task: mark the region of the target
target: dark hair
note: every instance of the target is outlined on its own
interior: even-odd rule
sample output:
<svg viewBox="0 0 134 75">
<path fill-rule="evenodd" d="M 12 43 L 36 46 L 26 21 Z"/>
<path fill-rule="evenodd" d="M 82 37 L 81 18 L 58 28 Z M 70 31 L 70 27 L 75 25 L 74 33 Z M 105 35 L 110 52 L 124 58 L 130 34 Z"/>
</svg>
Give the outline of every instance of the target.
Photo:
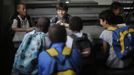
<svg viewBox="0 0 134 75">
<path fill-rule="evenodd" d="M 81 18 L 76 16 L 75 16 L 71 18 L 69 22 L 69 27 L 72 31 L 76 31 L 80 32 L 81 31 L 83 27 L 83 23 Z"/>
<path fill-rule="evenodd" d="M 112 11 L 110 10 L 106 10 L 102 11 L 99 15 L 99 19 L 106 20 L 108 24 L 112 25 L 116 25 L 117 24 L 116 21 L 116 17 Z"/>
<path fill-rule="evenodd" d="M 56 26 L 56 24 L 50 27 L 48 32 L 49 36 L 50 39 L 52 43 L 63 42 L 64 42 L 65 44 L 67 35 L 65 27 L 57 24 Z"/>
<path fill-rule="evenodd" d="M 20 5 L 24 5 L 26 8 L 26 4 L 22 3 L 18 3 L 16 6 L 16 8 L 14 16 L 17 16 L 19 13 L 17 11 L 20 7 Z"/>
<path fill-rule="evenodd" d="M 67 4 L 63 3 L 61 3 L 61 2 L 56 5 L 56 10 L 65 10 L 67 12 L 68 11 L 68 7 Z"/>
<path fill-rule="evenodd" d="M 21 8 L 20 7 L 20 5 L 24 5 L 26 8 L 26 4 L 22 3 L 18 3 L 17 5 L 17 9 Z"/>
<path fill-rule="evenodd" d="M 115 1 L 111 4 L 110 8 L 111 10 L 119 8 L 122 9 L 122 7 L 121 3 L 120 3 L 116 1 Z"/>
<path fill-rule="evenodd" d="M 49 18 L 45 17 L 42 17 L 38 19 L 37 23 L 37 27 L 41 29 L 44 33 L 48 32 L 49 26 L 50 26 L 50 22 Z"/>
</svg>

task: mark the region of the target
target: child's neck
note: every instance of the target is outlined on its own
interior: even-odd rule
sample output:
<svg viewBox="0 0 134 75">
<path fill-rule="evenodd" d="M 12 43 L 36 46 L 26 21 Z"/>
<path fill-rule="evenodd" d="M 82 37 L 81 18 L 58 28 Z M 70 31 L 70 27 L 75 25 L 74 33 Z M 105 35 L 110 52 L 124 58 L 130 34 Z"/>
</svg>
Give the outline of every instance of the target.
<svg viewBox="0 0 134 75">
<path fill-rule="evenodd" d="M 20 16 L 24 21 L 25 17 L 25 16 L 20 15 Z"/>
</svg>

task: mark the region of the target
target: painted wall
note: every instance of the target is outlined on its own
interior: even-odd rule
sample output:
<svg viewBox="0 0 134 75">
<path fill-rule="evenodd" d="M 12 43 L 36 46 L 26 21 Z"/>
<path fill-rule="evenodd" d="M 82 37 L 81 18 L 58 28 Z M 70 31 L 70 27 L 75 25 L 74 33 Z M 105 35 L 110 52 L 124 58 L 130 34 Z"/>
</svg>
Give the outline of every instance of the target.
<svg viewBox="0 0 134 75">
<path fill-rule="evenodd" d="M 95 1 L 93 0 L 70 0 L 73 1 Z"/>
<path fill-rule="evenodd" d="M 93 0 L 97 2 L 98 2 L 99 5 L 110 5 L 111 4 L 113 0 Z"/>
</svg>

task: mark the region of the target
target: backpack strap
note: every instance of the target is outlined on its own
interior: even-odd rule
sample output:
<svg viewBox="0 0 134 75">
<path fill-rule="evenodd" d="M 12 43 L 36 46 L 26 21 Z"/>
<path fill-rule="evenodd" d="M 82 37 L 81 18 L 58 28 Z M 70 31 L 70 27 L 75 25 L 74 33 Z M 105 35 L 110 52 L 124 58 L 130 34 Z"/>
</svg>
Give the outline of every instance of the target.
<svg viewBox="0 0 134 75">
<path fill-rule="evenodd" d="M 55 48 L 51 48 L 47 50 L 48 54 L 53 57 L 58 56 L 58 52 Z M 67 56 L 71 54 L 71 48 L 65 46 L 63 49 L 62 54 L 63 55 Z"/>
<path fill-rule="evenodd" d="M 73 39 L 72 44 L 71 48 L 72 46 L 72 48 L 76 48 L 76 47 L 75 43 L 78 38 L 76 35 L 73 34 L 69 36 Z"/>
<path fill-rule="evenodd" d="M 62 52 L 62 55 L 69 56 L 71 53 L 71 48 L 65 46 Z"/>
<path fill-rule="evenodd" d="M 18 20 L 17 27 L 21 28 L 21 22 L 18 16 L 16 18 L 17 22 Z M 32 24 L 30 16 L 26 16 L 27 19 L 30 27 L 32 27 Z"/>
<path fill-rule="evenodd" d="M 21 23 L 19 17 L 18 16 L 16 17 L 17 23 L 17 27 L 20 28 L 21 28 Z"/>
<path fill-rule="evenodd" d="M 116 30 L 118 28 L 113 27 L 109 27 L 108 29 L 107 27 L 107 30 L 112 31 Z"/>
<path fill-rule="evenodd" d="M 56 49 L 55 48 L 51 48 L 47 50 L 48 54 L 53 57 L 58 56 L 58 53 Z"/>
<path fill-rule="evenodd" d="M 26 17 L 29 23 L 29 26 L 32 27 L 31 17 L 29 15 Z"/>
</svg>

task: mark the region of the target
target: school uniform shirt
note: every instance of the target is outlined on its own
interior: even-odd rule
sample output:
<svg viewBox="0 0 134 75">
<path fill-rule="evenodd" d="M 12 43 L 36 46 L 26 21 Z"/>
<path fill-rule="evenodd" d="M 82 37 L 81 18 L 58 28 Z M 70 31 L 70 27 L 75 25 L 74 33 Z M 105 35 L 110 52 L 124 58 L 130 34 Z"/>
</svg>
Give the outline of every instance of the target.
<svg viewBox="0 0 134 75">
<path fill-rule="evenodd" d="M 127 59 L 129 60 L 124 60 L 124 61 L 118 58 L 115 53 L 113 49 L 112 48 L 112 41 L 113 43 L 112 38 L 112 31 L 105 30 L 101 33 L 100 38 L 101 39 L 105 41 L 110 45 L 109 54 L 108 58 L 106 62 L 106 65 L 111 68 L 123 68 L 127 66 L 129 65 L 127 64 L 129 64 L 131 60 Z"/>
<path fill-rule="evenodd" d="M 55 67 L 54 69 L 56 61 L 52 56 L 51 56 L 44 50 L 39 54 L 38 63 L 39 71 L 39 75 L 52 75 L 55 71 Z M 80 54 L 77 49 L 72 49 L 72 52 L 69 58 L 71 63 L 72 63 L 72 65 L 76 72 L 79 74 L 80 70 L 80 66 L 82 61 L 80 55 Z M 62 43 L 54 43 L 51 47 L 51 48 L 55 48 L 58 52 L 58 54 L 57 59 L 62 62 L 63 61 L 65 60 L 65 56 L 62 55 L 62 51 L 64 46 L 64 43 L 60 42 Z"/>
<path fill-rule="evenodd" d="M 20 24 L 21 28 L 29 28 L 30 26 L 30 25 L 27 18 L 23 19 L 22 19 L 20 15 L 16 16 L 20 19 L 20 22 L 21 26 Z M 14 35 L 13 41 L 22 41 L 23 38 L 26 33 L 27 32 L 15 32 L 15 37 Z M 17 23 L 18 25 L 18 21 L 15 17 L 15 19 L 13 19 L 12 27 L 18 27 Z"/>
</svg>

